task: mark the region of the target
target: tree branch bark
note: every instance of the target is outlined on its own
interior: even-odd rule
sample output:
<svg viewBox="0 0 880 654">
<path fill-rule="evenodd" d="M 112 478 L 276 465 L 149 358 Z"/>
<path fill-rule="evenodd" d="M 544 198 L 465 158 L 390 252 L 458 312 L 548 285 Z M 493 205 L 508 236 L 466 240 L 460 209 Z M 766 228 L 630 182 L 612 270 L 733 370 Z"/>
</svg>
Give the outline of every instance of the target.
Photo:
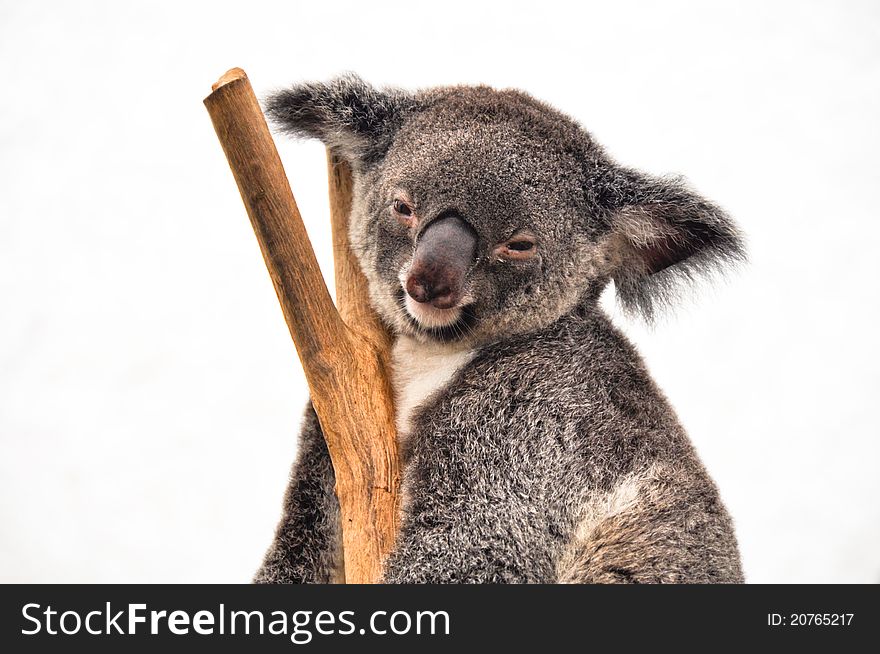
<svg viewBox="0 0 880 654">
<path fill-rule="evenodd" d="M 328 154 L 338 312 L 324 282 L 276 148 L 245 72 L 234 68 L 220 78 L 204 101 L 239 189 L 306 376 L 312 402 L 321 423 L 334 468 L 342 520 L 345 579 L 347 583 L 373 583 L 380 578 L 382 563 L 393 545 L 397 530 L 399 503 L 399 467 L 391 386 L 387 375 L 389 335 L 369 306 L 366 282 L 349 248 L 347 222 L 351 206 L 351 173 L 347 165 Z"/>
</svg>

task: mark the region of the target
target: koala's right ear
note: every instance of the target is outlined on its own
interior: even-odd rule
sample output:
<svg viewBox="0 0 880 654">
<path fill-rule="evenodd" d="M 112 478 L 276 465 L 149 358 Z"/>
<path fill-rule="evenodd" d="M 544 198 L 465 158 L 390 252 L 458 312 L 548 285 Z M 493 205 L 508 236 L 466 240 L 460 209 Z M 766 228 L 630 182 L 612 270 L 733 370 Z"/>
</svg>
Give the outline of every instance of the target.
<svg viewBox="0 0 880 654">
<path fill-rule="evenodd" d="M 745 260 L 745 249 L 741 232 L 722 209 L 694 192 L 679 178 L 658 178 L 645 175 L 633 170 L 614 167 L 609 168 L 601 186 L 603 206 L 612 214 L 610 220 L 617 259 L 612 275 L 620 303 L 629 313 L 639 313 L 651 322 L 658 308 L 675 303 L 679 291 L 701 276 L 711 276 Z"/>
<path fill-rule="evenodd" d="M 355 75 L 351 74 L 325 82 L 303 83 L 270 95 L 264 103 L 265 111 L 274 124 L 290 135 L 316 138 L 357 167 L 377 162 L 386 154 L 394 135 L 408 113 L 417 106 L 414 97 L 400 90 L 378 90 Z"/>
</svg>

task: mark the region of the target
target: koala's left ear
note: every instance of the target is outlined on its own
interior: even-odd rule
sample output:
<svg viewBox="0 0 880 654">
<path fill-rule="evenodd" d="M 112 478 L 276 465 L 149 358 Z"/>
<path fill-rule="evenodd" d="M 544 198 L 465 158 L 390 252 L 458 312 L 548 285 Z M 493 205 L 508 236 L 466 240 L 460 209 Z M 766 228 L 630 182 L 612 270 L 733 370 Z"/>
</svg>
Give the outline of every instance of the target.
<svg viewBox="0 0 880 654">
<path fill-rule="evenodd" d="M 728 266 L 745 260 L 744 243 L 738 228 L 722 209 L 688 189 L 680 178 L 653 178 L 629 169 L 618 169 L 604 180 L 600 201 L 609 214 L 617 257 L 612 273 L 618 298 L 626 311 L 639 311 L 649 320 L 653 319 L 657 305 L 672 304 L 682 283 L 719 272 Z"/>
<path fill-rule="evenodd" d="M 407 113 L 415 108 L 417 104 L 413 96 L 398 90 L 378 90 L 355 75 L 351 74 L 325 82 L 304 83 L 272 94 L 264 102 L 265 111 L 272 121 L 289 135 L 317 138 L 357 167 L 377 161 L 385 155 L 396 131 L 402 123 Z"/>
</svg>

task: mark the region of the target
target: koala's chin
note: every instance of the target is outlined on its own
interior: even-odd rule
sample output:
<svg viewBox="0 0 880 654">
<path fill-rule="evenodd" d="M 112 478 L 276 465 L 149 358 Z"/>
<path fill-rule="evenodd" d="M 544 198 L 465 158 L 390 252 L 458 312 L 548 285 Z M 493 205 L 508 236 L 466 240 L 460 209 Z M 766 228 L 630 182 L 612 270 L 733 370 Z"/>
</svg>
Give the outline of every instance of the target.
<svg viewBox="0 0 880 654">
<path fill-rule="evenodd" d="M 426 302 L 422 303 L 416 301 L 401 288 L 398 294 L 398 304 L 403 326 L 403 332 L 422 341 L 456 342 L 474 339 L 477 335 L 475 306 L 471 294 L 466 294 L 452 308 L 438 308 Z"/>
</svg>

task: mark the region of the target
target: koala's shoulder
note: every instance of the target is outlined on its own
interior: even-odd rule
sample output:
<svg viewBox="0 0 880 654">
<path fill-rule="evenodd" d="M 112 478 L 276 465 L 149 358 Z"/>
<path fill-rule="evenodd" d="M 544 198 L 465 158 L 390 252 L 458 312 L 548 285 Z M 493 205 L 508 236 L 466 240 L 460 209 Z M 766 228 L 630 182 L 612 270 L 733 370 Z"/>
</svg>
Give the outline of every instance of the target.
<svg viewBox="0 0 880 654">
<path fill-rule="evenodd" d="M 534 332 L 523 334 L 482 347 L 459 375 L 461 390 L 476 393 L 497 393 L 519 401 L 542 400 L 572 391 L 587 392 L 619 382 L 624 378 L 649 379 L 641 358 L 631 343 L 605 316 L 598 312 L 592 312 L 587 316 L 575 314 L 567 316 L 548 327 Z"/>
</svg>

